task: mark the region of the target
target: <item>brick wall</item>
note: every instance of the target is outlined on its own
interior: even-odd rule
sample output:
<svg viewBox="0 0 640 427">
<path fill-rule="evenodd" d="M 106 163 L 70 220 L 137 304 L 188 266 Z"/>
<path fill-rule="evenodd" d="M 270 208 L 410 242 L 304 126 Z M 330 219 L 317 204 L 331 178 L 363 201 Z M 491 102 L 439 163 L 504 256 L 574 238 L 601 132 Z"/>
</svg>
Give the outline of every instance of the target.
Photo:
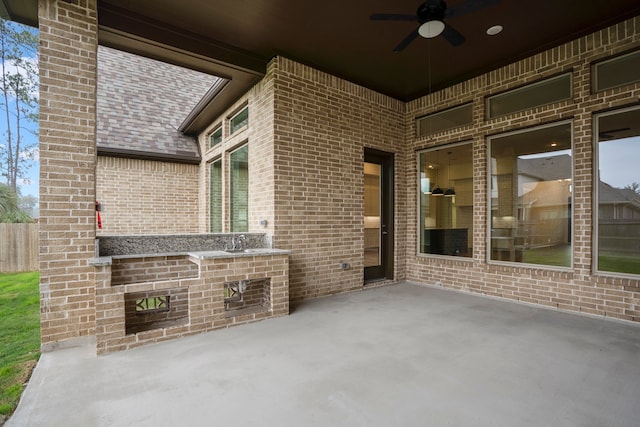
<svg viewBox="0 0 640 427">
<path fill-rule="evenodd" d="M 399 210 L 406 206 L 405 171 L 407 157 L 403 149 L 404 127 L 404 103 L 279 56 L 269 64 L 266 76 L 201 135 L 200 141 L 205 167 L 201 168 L 201 211 L 206 216 L 201 222 L 201 230 L 205 231 L 208 223 L 208 162 L 222 157 L 225 162 L 229 152 L 242 143 L 249 141 L 249 231 L 264 232 L 273 237 L 274 247 L 290 249 L 290 281 L 292 302 L 362 288 L 364 235 L 363 214 L 363 167 L 365 147 L 391 152 L 396 154 L 396 218 L 395 279 L 403 279 L 403 241 L 406 223 Z M 249 127 L 237 135 L 228 135 L 228 118 L 244 104 L 249 106 Z M 213 148 L 208 148 L 208 134 L 223 123 L 223 143 Z M 352 267 L 346 271 L 339 268 L 344 261 Z M 267 220 L 266 228 L 260 225 L 262 219 Z M 224 215 L 228 217 L 228 205 Z"/>
<path fill-rule="evenodd" d="M 285 253 L 265 256 L 203 259 L 190 258 L 199 268 L 198 278 L 187 278 L 175 276 L 170 280 L 112 286 L 111 265 L 96 265 L 96 346 L 98 354 L 123 350 L 185 336 L 288 314 L 289 310 L 288 271 L 288 257 Z M 226 282 L 235 282 L 248 279 L 250 286 L 256 285 L 254 290 L 265 291 L 268 295 L 261 294 L 263 303 L 257 310 L 226 310 L 224 303 L 224 288 Z M 132 309 L 132 301 L 139 297 L 171 295 L 178 301 L 175 311 L 154 316 L 135 316 Z M 185 308 L 189 311 L 185 322 Z"/>
<path fill-rule="evenodd" d="M 640 46 L 640 17 L 622 23 L 414 101 L 407 104 L 406 126 L 407 154 L 414 163 L 417 150 L 463 141 L 473 141 L 474 209 L 474 254 L 471 260 L 449 259 L 416 255 L 416 208 L 405 210 L 409 226 L 407 237 L 407 278 L 413 281 L 553 307 L 629 320 L 640 321 L 640 280 L 592 274 L 593 166 L 593 114 L 615 108 L 637 104 L 640 94 L 640 84 L 613 89 L 595 94 L 591 93 L 591 62 Z M 486 138 L 491 135 L 557 121 L 569 118 L 573 123 L 574 157 L 574 185 L 573 204 L 574 246 L 573 267 L 570 271 L 560 271 L 542 267 L 491 265 L 486 262 L 487 220 L 487 169 Z M 491 119 L 485 119 L 484 97 L 560 73 L 572 72 L 574 99 Z M 416 138 L 414 122 L 416 117 L 467 102 L 473 102 L 474 121 L 472 125 L 439 133 L 426 138 Z M 416 200 L 417 180 L 415 168 L 407 168 L 408 201 Z"/>
<path fill-rule="evenodd" d="M 590 62 L 640 46 L 639 17 L 406 104 L 279 56 L 269 64 L 267 75 L 212 126 L 223 123 L 225 142 L 209 150 L 205 133 L 200 138 L 204 165 L 220 156 L 227 163 L 229 152 L 249 141 L 249 231 L 271 234 L 275 246 L 292 251 L 289 262 L 290 293 L 279 287 L 273 310 L 283 315 L 289 302 L 362 288 L 363 262 L 363 154 L 366 147 L 395 153 L 395 278 L 419 282 L 629 320 L 640 319 L 640 282 L 636 279 L 592 275 L 592 145 L 593 113 L 638 103 L 640 84 L 592 94 L 590 90 Z M 95 0 L 79 2 L 40 1 L 41 68 L 40 73 L 41 210 L 40 251 L 43 344 L 95 333 L 95 301 L 102 320 L 97 334 L 103 338 L 101 350 L 126 348 L 167 338 L 161 330 L 122 338 L 118 305 L 124 292 L 106 286 L 112 274 L 86 265 L 94 253 L 96 181 L 105 208 L 103 233 L 117 234 L 118 219 L 141 224 L 139 233 L 164 233 L 208 231 L 208 169 L 164 163 L 99 158 L 96 178 L 95 129 L 97 21 Z M 489 135 L 561 120 L 571 119 L 574 131 L 574 255 L 572 271 L 487 264 L 486 139 Z M 474 212 L 474 254 L 471 260 L 449 259 L 417 255 L 416 150 L 463 141 L 473 142 Z M 531 110 L 486 120 L 484 97 L 565 71 L 573 72 L 574 99 Z M 423 138 L 415 138 L 415 117 L 467 102 L 473 102 L 474 124 Z M 249 127 L 229 136 L 228 117 L 245 104 L 249 106 Z M 196 316 L 192 325 L 172 330 L 171 334 L 193 333 L 228 324 L 228 319 L 208 325 Z M 195 304 L 215 304 L 204 285 L 189 288 Z M 239 280 L 249 266 L 214 266 L 230 270 L 225 280 Z M 97 276 L 101 294 L 94 298 L 94 272 Z M 140 183 L 151 186 L 135 190 L 136 199 L 126 199 Z M 193 286 L 195 279 L 179 279 L 183 286 Z M 225 206 L 224 225 L 229 228 L 228 206 Z M 161 204 L 156 201 L 166 193 L 172 195 Z M 343 261 L 352 265 L 347 271 L 339 268 Z M 140 291 L 134 283 L 127 292 Z M 168 208 L 158 213 L 159 204 Z"/>
<path fill-rule="evenodd" d="M 123 285 L 134 283 L 152 282 L 176 279 L 194 278 L 198 276 L 198 267 L 184 255 L 179 256 L 153 256 L 134 258 L 113 258 L 111 268 L 111 286 Z"/>
<path fill-rule="evenodd" d="M 94 269 L 86 261 L 94 255 L 95 225 L 95 171 L 97 17 L 95 0 L 69 2 L 39 1 L 40 61 L 40 229 L 41 330 L 42 344 L 94 334 L 95 330 Z"/>
<path fill-rule="evenodd" d="M 188 288 L 176 288 L 174 289 L 157 290 L 125 294 L 124 299 L 125 323 L 125 334 L 131 334 L 161 328 L 180 326 L 188 324 L 189 320 L 188 315 Z M 163 301 L 165 308 L 155 309 L 144 311 L 137 307 L 138 302 L 147 299 L 153 301 L 159 299 Z M 144 303 L 140 304 L 145 307 Z"/>
<path fill-rule="evenodd" d="M 404 276 L 402 257 L 405 237 L 404 213 L 405 183 L 404 172 L 407 167 L 404 145 L 404 107 L 403 103 L 346 81 L 279 56 L 273 62 L 275 103 L 274 114 L 275 222 L 274 237 L 275 246 L 291 250 L 290 263 L 290 289 L 292 302 L 362 288 L 363 284 L 364 214 L 364 182 L 363 167 L 365 147 L 379 149 L 396 154 L 395 162 L 396 202 L 396 257 L 394 277 L 401 280 Z M 347 271 L 339 269 L 342 262 L 352 265 Z"/>
<path fill-rule="evenodd" d="M 244 96 L 233 105 L 217 120 L 199 136 L 200 152 L 204 153 L 200 171 L 200 232 L 209 232 L 210 216 L 209 195 L 210 163 L 218 159 L 223 159 L 223 231 L 230 232 L 229 175 L 229 157 L 231 152 L 249 141 L 249 232 L 273 234 L 274 205 L 273 152 L 273 71 L 271 66 L 267 75 Z M 249 126 L 231 135 L 229 129 L 229 118 L 246 105 L 249 109 Z M 212 148 L 209 147 L 209 134 L 222 124 L 223 134 L 221 143 Z M 259 225 L 262 220 L 268 221 L 266 226 Z"/>
<path fill-rule="evenodd" d="M 99 156 L 97 160 L 96 177 L 96 196 L 103 206 L 101 214 L 103 228 L 97 231 L 98 235 L 159 234 L 195 233 L 199 231 L 198 199 L 199 195 L 199 166 L 195 165 L 113 157 Z"/>
<path fill-rule="evenodd" d="M 237 312 L 252 310 L 258 311 L 262 308 L 267 311 L 270 306 L 270 294 L 271 292 L 269 279 L 259 279 L 257 280 L 246 281 L 246 290 L 242 294 L 242 300 L 233 300 L 233 298 L 229 298 L 229 301 L 225 301 L 225 308 L 227 311 L 227 318 Z M 225 282 L 225 300 L 227 293 L 230 294 L 238 287 L 238 282 Z"/>
</svg>

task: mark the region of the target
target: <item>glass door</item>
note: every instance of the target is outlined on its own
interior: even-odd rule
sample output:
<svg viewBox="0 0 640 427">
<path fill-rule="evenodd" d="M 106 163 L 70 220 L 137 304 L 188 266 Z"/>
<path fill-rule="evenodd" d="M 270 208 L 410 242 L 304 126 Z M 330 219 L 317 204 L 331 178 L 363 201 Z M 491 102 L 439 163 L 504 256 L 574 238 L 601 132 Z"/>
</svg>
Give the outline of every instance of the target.
<svg viewBox="0 0 640 427">
<path fill-rule="evenodd" d="M 381 224 L 381 195 L 382 187 L 381 183 L 382 171 L 382 166 L 378 164 L 365 162 L 364 167 L 364 182 L 365 186 L 364 195 L 364 267 L 376 267 L 382 265 L 381 248 L 382 235 Z"/>
<path fill-rule="evenodd" d="M 394 161 L 393 154 L 375 150 L 365 150 L 364 175 L 364 278 L 365 282 L 393 278 L 393 250 L 394 246 L 393 219 L 394 206 L 393 201 L 393 167 Z"/>
</svg>

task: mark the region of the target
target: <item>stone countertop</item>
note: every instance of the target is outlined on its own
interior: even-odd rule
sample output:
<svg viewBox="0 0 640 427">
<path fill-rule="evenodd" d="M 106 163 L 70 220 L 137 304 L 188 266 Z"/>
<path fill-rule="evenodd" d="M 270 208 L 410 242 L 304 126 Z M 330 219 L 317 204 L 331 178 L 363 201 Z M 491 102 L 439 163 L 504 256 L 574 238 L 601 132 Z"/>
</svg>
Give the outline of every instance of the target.
<svg viewBox="0 0 640 427">
<path fill-rule="evenodd" d="M 225 258 L 247 257 L 260 256 L 277 255 L 290 254 L 289 250 L 270 248 L 252 248 L 237 252 L 217 250 L 211 251 L 199 251 L 189 252 L 188 255 L 195 258 L 200 259 Z"/>
<path fill-rule="evenodd" d="M 112 265 L 112 259 L 124 259 L 141 258 L 154 257 L 177 256 L 187 256 L 202 260 L 202 259 L 225 258 L 250 257 L 259 256 L 290 254 L 291 251 L 287 250 L 271 248 L 252 248 L 237 252 L 219 250 L 182 252 L 160 253 L 134 254 L 106 256 L 93 258 L 89 260 L 89 265 L 94 267 Z"/>
<path fill-rule="evenodd" d="M 223 251 L 227 248 L 233 247 L 233 239 L 239 236 L 244 236 L 244 248 L 262 248 L 271 246 L 270 239 L 263 233 L 209 233 L 204 234 L 135 235 L 115 236 L 98 236 L 97 241 L 98 257 L 113 256 L 122 257 L 128 255 L 132 257 L 159 255 L 167 256 L 174 255 L 184 255 L 191 252 L 210 251 Z"/>
</svg>

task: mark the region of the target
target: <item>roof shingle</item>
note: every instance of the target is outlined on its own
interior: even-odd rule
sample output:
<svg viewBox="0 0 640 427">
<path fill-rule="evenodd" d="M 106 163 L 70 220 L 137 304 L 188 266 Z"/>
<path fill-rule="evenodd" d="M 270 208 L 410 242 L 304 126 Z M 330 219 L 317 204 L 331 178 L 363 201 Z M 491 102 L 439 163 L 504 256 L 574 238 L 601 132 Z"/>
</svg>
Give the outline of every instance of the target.
<svg viewBox="0 0 640 427">
<path fill-rule="evenodd" d="M 217 81 L 217 77 L 99 45 L 98 52 L 97 116 L 97 140 L 98 152 L 104 154 L 117 154 L 122 156 L 143 157 L 165 160 L 199 162 L 200 156 L 196 140 L 180 133 L 177 128 L 211 86 Z"/>
</svg>

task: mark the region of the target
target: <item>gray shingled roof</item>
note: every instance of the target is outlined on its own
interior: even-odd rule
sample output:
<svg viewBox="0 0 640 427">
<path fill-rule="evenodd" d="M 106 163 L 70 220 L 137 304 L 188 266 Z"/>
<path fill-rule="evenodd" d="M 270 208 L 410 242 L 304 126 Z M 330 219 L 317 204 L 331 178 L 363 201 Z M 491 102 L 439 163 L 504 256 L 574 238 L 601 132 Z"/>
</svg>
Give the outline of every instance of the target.
<svg viewBox="0 0 640 427">
<path fill-rule="evenodd" d="M 523 159 L 519 158 L 517 161 L 519 175 L 527 175 L 542 181 L 549 181 L 553 180 L 571 178 L 572 159 L 570 155 L 565 154 L 553 155 L 546 157 Z"/>
<path fill-rule="evenodd" d="M 634 191 L 630 189 L 624 189 L 616 188 L 600 180 L 599 185 L 599 203 L 628 203 L 640 208 L 640 196 Z"/>
<path fill-rule="evenodd" d="M 217 81 L 217 77 L 102 46 L 98 47 L 97 122 L 97 140 L 98 152 L 102 154 L 159 159 L 183 162 L 198 162 L 200 158 L 196 139 L 181 134 L 177 128 L 211 86 Z"/>
</svg>

